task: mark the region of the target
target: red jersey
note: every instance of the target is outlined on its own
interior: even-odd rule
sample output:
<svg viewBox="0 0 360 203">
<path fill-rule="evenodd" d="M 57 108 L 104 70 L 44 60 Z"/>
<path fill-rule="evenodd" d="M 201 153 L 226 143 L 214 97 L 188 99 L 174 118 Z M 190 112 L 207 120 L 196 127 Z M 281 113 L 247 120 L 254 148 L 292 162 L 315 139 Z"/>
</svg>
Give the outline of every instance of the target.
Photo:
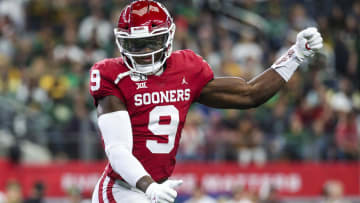
<svg viewBox="0 0 360 203">
<path fill-rule="evenodd" d="M 166 68 L 160 76 L 153 75 L 147 76 L 132 75 L 124 77 L 116 84 L 117 76 L 122 73 L 129 71 L 121 58 L 106 59 L 95 64 L 92 68 L 90 74 L 90 92 L 94 99 L 96 105 L 97 100 L 109 95 L 113 95 L 121 99 L 126 106 L 130 117 L 133 135 L 133 154 L 141 163 L 145 169 L 155 181 L 163 180 L 171 175 L 175 165 L 176 160 L 175 158 L 177 151 L 181 134 L 190 105 L 199 97 L 202 89 L 209 81 L 213 79 L 213 72 L 207 63 L 199 56 L 190 50 L 182 50 L 171 53 L 173 54 L 166 60 Z M 111 177 L 120 179 L 121 175 L 112 170 L 110 163 L 105 173 Z"/>
</svg>

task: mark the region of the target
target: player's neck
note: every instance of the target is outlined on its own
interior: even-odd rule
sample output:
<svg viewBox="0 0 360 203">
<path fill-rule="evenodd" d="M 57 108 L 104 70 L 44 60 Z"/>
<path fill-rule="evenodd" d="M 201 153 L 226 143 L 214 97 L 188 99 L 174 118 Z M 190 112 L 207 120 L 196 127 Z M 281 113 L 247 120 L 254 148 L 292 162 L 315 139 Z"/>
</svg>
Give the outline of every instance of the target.
<svg viewBox="0 0 360 203">
<path fill-rule="evenodd" d="M 164 72 L 164 66 L 158 70 L 154 75 L 159 76 Z"/>
<path fill-rule="evenodd" d="M 164 72 L 167 66 L 167 64 L 165 61 L 164 65 L 153 75 L 159 76 Z"/>
</svg>

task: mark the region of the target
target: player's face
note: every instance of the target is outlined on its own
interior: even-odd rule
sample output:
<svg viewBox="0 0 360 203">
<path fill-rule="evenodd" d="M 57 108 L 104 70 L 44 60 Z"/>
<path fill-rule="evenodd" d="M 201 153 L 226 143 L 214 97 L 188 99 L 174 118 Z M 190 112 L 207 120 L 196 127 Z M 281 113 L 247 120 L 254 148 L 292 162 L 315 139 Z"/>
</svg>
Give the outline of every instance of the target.
<svg viewBox="0 0 360 203">
<path fill-rule="evenodd" d="M 145 38 L 125 39 L 121 39 L 120 42 L 123 48 L 128 52 L 132 54 L 147 54 L 161 49 L 165 47 L 165 43 L 167 39 L 168 34 L 163 34 L 161 35 Z M 133 57 L 137 64 L 148 64 L 152 63 L 152 55 L 147 55 L 149 56 L 135 56 Z M 160 53 L 155 54 L 154 58 L 154 62 L 159 61 L 163 54 L 163 52 L 158 52 Z"/>
</svg>

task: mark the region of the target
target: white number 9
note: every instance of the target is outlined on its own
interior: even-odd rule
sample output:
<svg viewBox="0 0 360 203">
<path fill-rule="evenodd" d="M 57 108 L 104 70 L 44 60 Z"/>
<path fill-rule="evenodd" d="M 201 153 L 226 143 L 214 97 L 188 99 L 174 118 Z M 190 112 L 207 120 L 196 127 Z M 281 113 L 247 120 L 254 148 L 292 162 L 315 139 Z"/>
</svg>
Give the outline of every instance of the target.
<svg viewBox="0 0 360 203">
<path fill-rule="evenodd" d="M 179 122 L 179 112 L 174 105 L 168 105 L 166 106 L 157 106 L 150 112 L 149 116 L 149 120 L 148 129 L 155 135 L 167 135 L 168 137 L 168 143 L 158 143 L 158 141 L 154 140 L 147 140 L 146 145 L 149 150 L 153 153 L 161 154 L 168 153 L 173 149 L 175 142 L 176 135 Z M 170 123 L 166 124 L 160 124 L 160 117 L 167 117 L 165 116 L 170 116 Z"/>
<path fill-rule="evenodd" d="M 91 91 L 96 91 L 100 89 L 100 71 L 96 69 L 94 71 L 93 69 L 90 75 L 90 77 L 91 87 L 90 85 Z M 92 84 L 95 83 L 94 85 Z"/>
</svg>

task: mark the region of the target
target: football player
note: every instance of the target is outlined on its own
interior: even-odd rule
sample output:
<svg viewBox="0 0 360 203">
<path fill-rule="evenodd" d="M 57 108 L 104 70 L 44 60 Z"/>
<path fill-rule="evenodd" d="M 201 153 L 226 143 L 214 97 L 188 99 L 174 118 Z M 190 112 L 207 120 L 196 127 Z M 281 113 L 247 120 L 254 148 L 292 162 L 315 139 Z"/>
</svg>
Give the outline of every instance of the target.
<svg viewBox="0 0 360 203">
<path fill-rule="evenodd" d="M 172 52 L 172 43 L 174 38 L 175 26 L 173 20 L 164 6 L 157 2 L 150 0 L 141 0 L 130 3 L 122 10 L 117 27 L 114 31 L 116 42 L 122 57 L 106 59 L 95 64 L 90 71 L 90 92 L 94 99 L 98 114 L 98 125 L 101 133 L 109 163 L 95 188 L 92 199 L 92 203 L 113 202 L 129 203 L 152 202 L 174 202 L 177 195 L 175 187 L 181 184 L 182 180 L 169 180 L 175 165 L 175 156 L 178 148 L 181 131 L 184 125 L 186 115 L 192 103 L 197 102 L 211 107 L 243 109 L 259 106 L 273 96 L 291 77 L 301 63 L 322 47 L 322 39 L 316 28 L 309 28 L 302 31 L 297 35 L 296 43 L 279 59 L 268 69 L 254 79 L 248 81 L 235 77 L 224 77 L 214 78 L 213 73 L 207 62 L 190 50 L 181 50 Z"/>
</svg>

